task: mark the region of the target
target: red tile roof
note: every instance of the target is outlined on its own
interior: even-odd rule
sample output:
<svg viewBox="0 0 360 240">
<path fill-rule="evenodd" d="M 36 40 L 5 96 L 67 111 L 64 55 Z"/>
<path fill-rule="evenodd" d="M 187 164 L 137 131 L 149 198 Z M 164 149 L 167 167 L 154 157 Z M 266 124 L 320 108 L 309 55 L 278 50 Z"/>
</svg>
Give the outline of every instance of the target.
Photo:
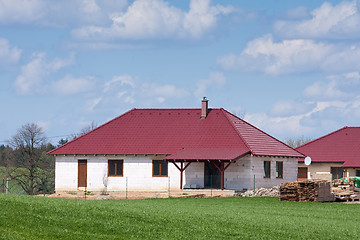
<svg viewBox="0 0 360 240">
<path fill-rule="evenodd" d="M 312 162 L 328 162 L 343 163 L 342 167 L 360 167 L 360 127 L 345 127 L 321 137 L 296 148 L 297 150 L 307 156 L 311 156 Z"/>
<path fill-rule="evenodd" d="M 166 159 L 210 159 L 231 160 L 246 154 L 277 156 L 303 157 L 300 153 L 223 109 L 209 109 L 209 114 L 205 119 L 201 119 L 201 109 L 134 109 L 67 143 L 49 152 L 49 154 L 164 154 L 169 155 Z"/>
</svg>

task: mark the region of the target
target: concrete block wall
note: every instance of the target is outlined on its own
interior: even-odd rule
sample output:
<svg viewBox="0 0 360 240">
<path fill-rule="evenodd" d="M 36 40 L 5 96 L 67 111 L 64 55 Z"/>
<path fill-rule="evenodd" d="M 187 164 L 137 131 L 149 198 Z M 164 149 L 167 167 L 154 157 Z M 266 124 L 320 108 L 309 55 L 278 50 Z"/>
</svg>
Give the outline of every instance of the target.
<svg viewBox="0 0 360 240">
<path fill-rule="evenodd" d="M 101 191 L 107 189 L 109 191 L 125 191 L 127 187 L 129 191 L 145 191 L 162 190 L 175 189 L 179 189 L 180 183 L 180 171 L 171 163 L 168 164 L 168 177 L 152 177 L 152 160 L 158 160 L 164 157 L 155 156 L 146 156 L 142 155 L 130 156 L 121 156 L 88 155 L 84 156 L 56 156 L 55 173 L 55 191 L 76 191 L 78 188 L 78 160 L 87 160 L 87 189 L 90 191 Z M 108 160 L 123 160 L 123 177 L 108 177 Z"/>
<path fill-rule="evenodd" d="M 183 184 L 184 188 L 204 188 L 204 163 L 202 162 L 192 162 L 184 172 L 184 176 L 183 177 L 184 181 Z"/>
<path fill-rule="evenodd" d="M 128 155 L 124 156 L 102 155 L 87 155 L 85 156 L 56 156 L 55 173 L 55 191 L 76 191 L 78 188 L 78 160 L 87 160 L 87 189 L 90 191 L 101 191 L 106 189 L 110 191 L 142 191 L 177 190 L 180 188 L 180 171 L 175 167 L 173 163 L 168 163 L 168 177 L 152 177 L 152 160 L 161 160 L 165 156 L 160 156 Z M 242 190 L 247 189 L 253 189 L 255 175 L 255 188 L 279 186 L 282 182 L 297 181 L 297 158 L 253 156 L 248 155 L 238 159 L 228 167 L 224 174 L 224 187 L 227 189 Z M 183 174 L 183 187 L 188 188 L 204 188 L 204 162 L 192 162 Z M 108 160 L 123 160 L 123 177 L 108 177 Z M 271 161 L 271 178 L 264 178 L 264 161 Z M 283 178 L 276 178 L 276 161 L 283 161 Z"/>
<path fill-rule="evenodd" d="M 252 179 L 255 174 L 255 188 L 263 187 L 267 188 L 275 186 L 279 186 L 282 182 L 290 182 L 297 181 L 298 159 L 293 157 L 283 157 L 261 156 L 251 156 L 251 161 Z M 276 161 L 280 161 L 283 162 L 283 178 L 276 178 Z M 264 178 L 264 161 L 271 161 L 270 172 L 270 178 Z M 249 189 L 253 189 L 252 185 Z M 253 179 L 251 184 L 253 185 Z"/>
<path fill-rule="evenodd" d="M 224 188 L 228 189 L 239 190 L 251 189 L 251 181 L 252 177 L 251 170 L 251 160 L 250 156 L 245 156 L 245 157 L 238 159 L 235 163 L 231 163 L 231 165 L 225 170 L 224 175 Z"/>
</svg>

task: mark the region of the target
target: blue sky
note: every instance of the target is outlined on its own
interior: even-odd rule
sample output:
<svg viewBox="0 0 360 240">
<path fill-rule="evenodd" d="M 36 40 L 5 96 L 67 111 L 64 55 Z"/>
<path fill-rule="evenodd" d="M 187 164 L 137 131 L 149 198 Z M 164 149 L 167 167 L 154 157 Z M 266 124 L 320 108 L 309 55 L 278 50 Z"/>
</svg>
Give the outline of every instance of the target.
<svg viewBox="0 0 360 240">
<path fill-rule="evenodd" d="M 11 138 L 22 125 L 31 122 L 36 122 L 42 126 L 52 143 L 56 143 L 61 138 L 77 132 L 92 121 L 99 125 L 133 108 L 198 108 L 202 97 L 207 95 L 210 107 L 222 107 L 238 115 L 259 128 L 281 140 L 302 136 L 315 138 L 345 126 L 359 126 L 360 106 L 360 1 L 290 1 L 286 0 L 268 1 L 191 0 L 177 1 L 153 0 L 118 1 L 102 0 L 69 0 L 57 1 L 35 0 L 0 0 L 0 144 Z"/>
</svg>

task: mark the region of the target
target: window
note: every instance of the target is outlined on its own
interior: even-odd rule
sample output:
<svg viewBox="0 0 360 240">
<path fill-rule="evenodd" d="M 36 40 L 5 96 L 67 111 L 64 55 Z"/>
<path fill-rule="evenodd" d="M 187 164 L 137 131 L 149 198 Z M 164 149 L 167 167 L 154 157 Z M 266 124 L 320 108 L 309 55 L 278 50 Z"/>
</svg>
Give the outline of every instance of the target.
<svg viewBox="0 0 360 240">
<path fill-rule="evenodd" d="M 279 161 L 277 161 L 276 164 L 276 178 L 283 178 L 283 162 Z"/>
<path fill-rule="evenodd" d="M 264 178 L 270 178 L 270 174 L 271 162 L 269 161 L 264 161 Z"/>
<path fill-rule="evenodd" d="M 358 176 L 359 178 L 360 174 L 360 170 L 356 170 L 356 176 Z"/>
<path fill-rule="evenodd" d="M 108 176 L 123 176 L 123 160 L 108 160 Z"/>
<path fill-rule="evenodd" d="M 160 160 L 153 160 L 152 164 L 153 166 L 153 177 L 167 177 L 168 175 L 168 165 L 166 161 Z"/>
<path fill-rule="evenodd" d="M 335 179 L 339 179 L 343 178 L 344 174 L 344 169 L 339 167 L 331 167 L 332 178 L 333 180 Z"/>
</svg>

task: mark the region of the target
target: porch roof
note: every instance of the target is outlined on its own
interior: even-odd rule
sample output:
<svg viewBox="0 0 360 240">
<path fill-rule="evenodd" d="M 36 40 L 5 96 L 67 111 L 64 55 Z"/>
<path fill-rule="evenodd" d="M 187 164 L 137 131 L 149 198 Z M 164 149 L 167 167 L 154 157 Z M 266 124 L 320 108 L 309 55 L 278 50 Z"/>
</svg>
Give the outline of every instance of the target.
<svg viewBox="0 0 360 240">
<path fill-rule="evenodd" d="M 224 148 L 184 148 L 170 155 L 165 158 L 167 160 L 222 160 L 234 160 L 239 157 L 247 154 L 251 152 L 250 151 L 246 149 Z"/>
</svg>

